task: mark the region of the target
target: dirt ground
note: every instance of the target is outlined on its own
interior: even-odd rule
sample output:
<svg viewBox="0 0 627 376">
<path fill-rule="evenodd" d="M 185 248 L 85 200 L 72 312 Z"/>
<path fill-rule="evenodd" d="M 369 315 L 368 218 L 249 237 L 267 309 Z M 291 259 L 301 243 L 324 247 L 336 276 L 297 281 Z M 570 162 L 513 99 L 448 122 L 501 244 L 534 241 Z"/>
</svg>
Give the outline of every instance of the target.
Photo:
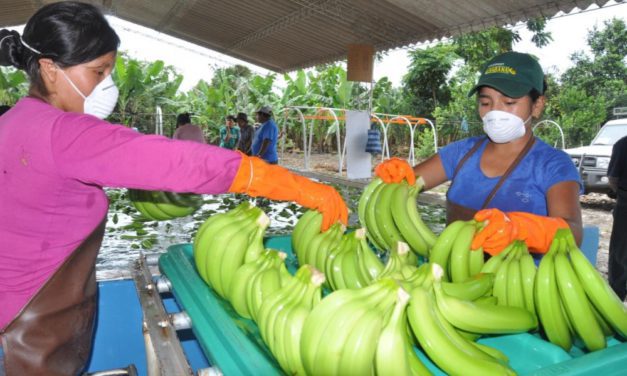
<svg viewBox="0 0 627 376">
<path fill-rule="evenodd" d="M 582 215 L 584 225 L 590 225 L 599 227 L 600 238 L 599 243 L 599 249 L 597 255 L 597 268 L 606 279 L 607 277 L 609 240 L 611 232 L 613 219 L 612 214 L 612 210 L 615 201 L 604 194 L 591 193 L 586 195 L 581 196 Z M 316 172 L 338 176 L 338 159 L 337 154 L 312 154 L 310 161 L 310 169 Z M 284 166 L 299 169 L 304 169 L 304 158 L 302 153 L 285 153 L 280 159 L 280 164 Z M 434 190 L 434 193 L 444 195 L 447 187 L 440 187 Z M 378 158 L 376 162 L 373 159 L 373 164 L 379 161 Z"/>
</svg>

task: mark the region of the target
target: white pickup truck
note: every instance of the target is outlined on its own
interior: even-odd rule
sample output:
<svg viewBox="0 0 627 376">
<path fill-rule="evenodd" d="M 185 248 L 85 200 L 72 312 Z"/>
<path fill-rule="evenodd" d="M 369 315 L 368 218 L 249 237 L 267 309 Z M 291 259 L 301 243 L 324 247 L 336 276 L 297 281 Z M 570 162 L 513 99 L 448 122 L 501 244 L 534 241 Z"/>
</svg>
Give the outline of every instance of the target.
<svg viewBox="0 0 627 376">
<path fill-rule="evenodd" d="M 600 130 L 590 145 L 577 148 L 567 149 L 564 151 L 569 154 L 579 171 L 584 187 L 586 193 L 590 192 L 611 193 L 608 183 L 607 171 L 614 143 L 623 137 L 627 136 L 627 118 L 608 121 Z"/>
</svg>

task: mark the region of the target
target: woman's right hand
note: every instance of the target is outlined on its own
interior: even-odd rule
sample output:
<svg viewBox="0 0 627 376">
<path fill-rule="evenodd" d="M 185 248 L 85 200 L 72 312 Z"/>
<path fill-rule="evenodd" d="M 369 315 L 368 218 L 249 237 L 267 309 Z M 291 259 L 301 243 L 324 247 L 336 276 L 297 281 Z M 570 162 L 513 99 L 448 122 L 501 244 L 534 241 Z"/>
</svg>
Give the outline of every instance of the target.
<svg viewBox="0 0 627 376">
<path fill-rule="evenodd" d="M 406 160 L 398 158 L 391 158 L 376 166 L 375 171 L 375 175 L 382 179 L 386 183 L 399 183 L 405 178 L 410 185 L 414 185 L 416 180 L 413 169 Z"/>
</svg>

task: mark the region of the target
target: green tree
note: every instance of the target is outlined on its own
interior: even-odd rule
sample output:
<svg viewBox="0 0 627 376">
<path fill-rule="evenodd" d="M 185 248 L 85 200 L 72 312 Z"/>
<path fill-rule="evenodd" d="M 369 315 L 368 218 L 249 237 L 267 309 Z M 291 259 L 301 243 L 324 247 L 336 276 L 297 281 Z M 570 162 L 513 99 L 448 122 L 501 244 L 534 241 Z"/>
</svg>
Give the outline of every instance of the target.
<svg viewBox="0 0 627 376">
<path fill-rule="evenodd" d="M 11 67 L 11 68 L 0 67 L 0 104 L 10 105 L 14 104 L 21 98 L 28 94 L 29 84 L 27 78 L 24 72 Z"/>
<path fill-rule="evenodd" d="M 178 74 L 173 67 L 164 65 L 163 61 L 147 62 L 136 60 L 128 57 L 124 54 L 120 54 L 117 58 L 113 78 L 117 85 L 120 93 L 115 113 L 110 116 L 109 121 L 136 127 L 143 133 L 154 133 L 154 117 L 156 106 L 161 106 L 163 113 L 170 116 L 163 120 L 166 135 L 171 134 L 173 126 L 172 115 L 178 112 L 182 104 L 175 100 L 177 92 L 183 79 L 182 75 Z"/>
<path fill-rule="evenodd" d="M 627 106 L 627 65 L 625 61 L 627 54 L 627 32 L 625 21 L 620 19 L 613 19 L 605 22 L 602 29 L 595 27 L 589 32 L 587 42 L 593 56 L 588 56 L 584 51 L 579 51 L 570 56 L 574 66 L 567 70 L 561 77 L 562 87 L 556 101 L 559 105 L 560 124 L 564 125 L 570 144 L 588 144 L 598 129 L 611 115 L 612 109 L 617 106 Z"/>
<path fill-rule="evenodd" d="M 454 48 L 449 44 L 440 44 L 423 50 L 419 49 L 410 52 L 411 63 L 409 67 L 408 72 L 403 79 L 404 92 L 408 96 L 410 105 L 415 115 L 430 117 L 434 109 L 441 104 L 445 104 L 449 101 L 451 96 L 447 81 L 448 75 L 455 61 L 458 57 L 454 52 Z"/>
</svg>

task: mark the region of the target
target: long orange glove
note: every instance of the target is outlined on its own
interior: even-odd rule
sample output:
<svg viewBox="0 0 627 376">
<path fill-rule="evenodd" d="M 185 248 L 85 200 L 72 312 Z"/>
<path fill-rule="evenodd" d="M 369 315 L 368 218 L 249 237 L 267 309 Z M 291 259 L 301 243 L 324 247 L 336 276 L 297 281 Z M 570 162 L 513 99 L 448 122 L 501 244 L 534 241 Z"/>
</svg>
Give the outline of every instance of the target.
<svg viewBox="0 0 627 376">
<path fill-rule="evenodd" d="M 314 182 L 309 179 L 292 173 L 283 167 L 269 164 L 256 157 L 250 157 L 240 152 L 243 157 L 235 178 L 228 192 L 243 193 L 253 197 L 265 197 L 273 200 L 294 201 L 305 207 L 318 210 L 323 214 L 322 231 L 327 229 L 338 220 L 347 225 L 348 212 L 345 202 L 335 189 L 327 185 Z"/>
<path fill-rule="evenodd" d="M 482 229 L 475 237 L 471 246 L 472 250 L 482 247 L 484 251 L 492 255 L 498 254 L 510 243 L 515 239 L 524 241 L 532 252 L 539 253 L 547 253 L 554 236 L 558 229 L 570 227 L 564 219 L 557 217 L 553 217 L 541 216 L 523 212 L 514 212 L 504 213 L 498 209 L 484 209 L 475 214 L 474 219 L 479 222 L 488 221 L 487 226 Z"/>
<path fill-rule="evenodd" d="M 379 177 L 386 183 L 399 183 L 405 178 L 410 185 L 415 184 L 416 178 L 413 169 L 406 160 L 398 158 L 391 158 L 377 165 L 375 169 L 375 174 Z"/>
</svg>

